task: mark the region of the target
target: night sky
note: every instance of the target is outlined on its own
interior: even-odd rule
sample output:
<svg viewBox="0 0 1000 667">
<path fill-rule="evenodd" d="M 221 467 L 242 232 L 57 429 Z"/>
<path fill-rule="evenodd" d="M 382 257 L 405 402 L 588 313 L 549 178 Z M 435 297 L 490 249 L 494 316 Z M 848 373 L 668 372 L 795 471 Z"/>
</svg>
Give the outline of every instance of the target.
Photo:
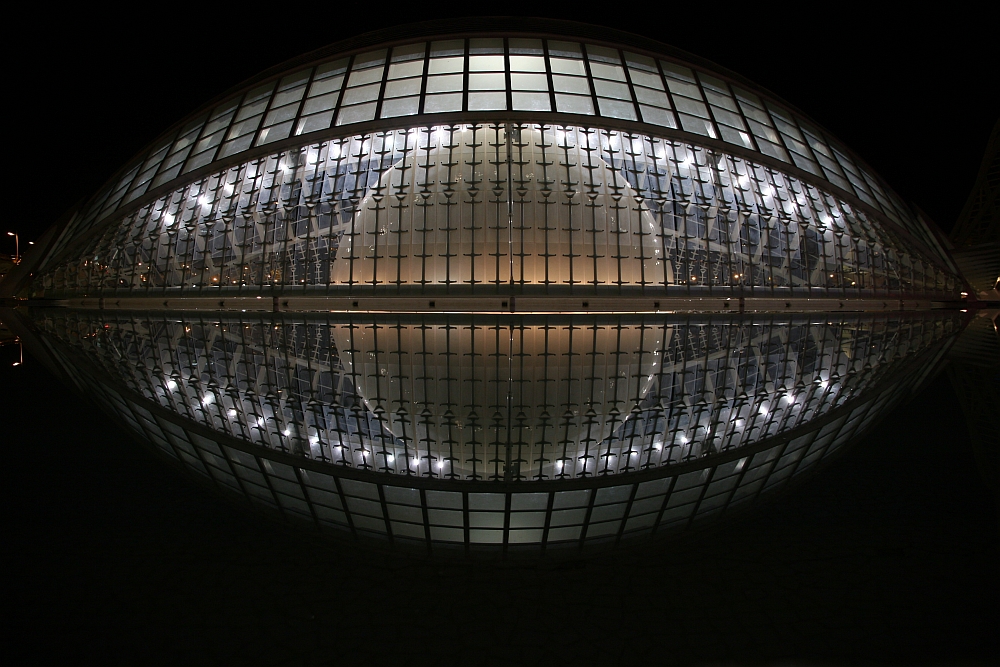
<svg viewBox="0 0 1000 667">
<path fill-rule="evenodd" d="M 91 660 L 103 663 L 155 664 L 382 664 L 790 664 L 995 664 L 1000 657 L 1000 539 L 996 502 L 978 472 L 958 401 L 942 373 L 827 468 L 755 513 L 724 522 L 703 534 L 589 561 L 510 565 L 425 563 L 321 541 L 230 504 L 146 452 L 82 397 L 73 394 L 32 359 L 14 369 L 15 351 L 0 349 L 0 440 L 8 457 L 3 467 L 5 643 L 0 658 L 6 665 Z M 354 2 L 355 10 L 272 7 L 264 13 L 233 3 L 217 13 L 200 7 L 162 6 L 157 20 L 143 23 L 84 12 L 54 18 L 41 6 L 8 23 L 3 47 L 8 65 L 6 181 L 11 187 L 5 225 L 31 240 L 174 122 L 230 86 L 285 59 L 366 30 L 466 12 L 402 13 Z M 744 6 L 725 11 L 662 9 L 625 18 L 630 5 L 611 4 L 617 15 L 599 16 L 532 2 L 539 15 L 592 22 L 652 37 L 714 61 L 755 81 L 808 114 L 858 153 L 900 193 L 947 230 L 966 201 L 1000 105 L 995 27 L 965 15 L 889 18 L 825 8 L 832 16 L 807 15 L 804 7 Z"/>
</svg>

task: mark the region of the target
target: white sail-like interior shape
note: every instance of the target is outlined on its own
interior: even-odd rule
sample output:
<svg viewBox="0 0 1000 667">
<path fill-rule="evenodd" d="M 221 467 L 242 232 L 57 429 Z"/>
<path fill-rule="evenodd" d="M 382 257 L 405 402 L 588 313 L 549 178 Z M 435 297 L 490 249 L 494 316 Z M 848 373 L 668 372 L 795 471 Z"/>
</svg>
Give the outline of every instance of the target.
<svg viewBox="0 0 1000 667">
<path fill-rule="evenodd" d="M 673 283 L 672 264 L 665 260 L 674 230 L 666 234 L 632 187 L 597 154 L 587 163 L 585 153 L 555 169 L 550 168 L 566 133 L 530 126 L 523 128 L 465 126 L 439 130 L 431 135 L 433 150 L 411 152 L 383 174 L 364 199 L 351 230 L 341 240 L 331 274 L 331 283 L 342 285 L 465 285 L 492 284 L 629 285 L 662 286 Z M 584 135 L 581 140 L 599 142 L 599 137 Z M 571 261 L 578 256 L 589 257 L 591 261 Z"/>
</svg>

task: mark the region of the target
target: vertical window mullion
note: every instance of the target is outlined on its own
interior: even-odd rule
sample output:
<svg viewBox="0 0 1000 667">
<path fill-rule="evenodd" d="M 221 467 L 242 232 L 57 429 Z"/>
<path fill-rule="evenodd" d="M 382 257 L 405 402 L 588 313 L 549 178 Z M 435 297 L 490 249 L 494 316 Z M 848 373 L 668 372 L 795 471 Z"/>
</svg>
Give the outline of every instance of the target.
<svg viewBox="0 0 1000 667">
<path fill-rule="evenodd" d="M 431 42 L 427 41 L 425 47 L 425 51 L 423 67 L 421 77 L 421 86 L 419 95 L 418 110 L 418 114 L 422 115 L 425 111 L 425 106 L 426 92 L 428 80 L 429 66 L 431 55 Z"/>
<path fill-rule="evenodd" d="M 333 114 L 331 118 L 331 127 L 336 126 L 341 106 L 345 96 L 355 60 L 356 56 L 352 55 L 349 59 L 344 75 L 343 83 L 341 84 Z"/>
<path fill-rule="evenodd" d="M 225 127 L 218 130 L 221 134 L 221 138 L 212 153 L 212 157 L 205 164 L 210 164 L 215 161 L 216 157 L 224 144 L 226 143 L 226 138 L 232 126 L 250 91 L 248 89 L 240 98 L 240 102 L 234 107 L 230 121 Z M 199 133 L 199 137 L 192 143 L 192 150 L 185 162 L 180 172 L 182 174 L 186 173 L 186 167 L 191 158 L 196 156 L 194 149 L 201 138 L 204 131 L 208 126 L 211 120 L 211 113 Z"/>
<path fill-rule="evenodd" d="M 304 85 L 302 96 L 298 104 L 297 110 L 292 122 L 289 136 L 294 136 L 301 120 L 301 115 L 307 101 L 309 91 L 314 81 L 317 67 L 312 67 Z M 344 88 L 342 84 L 341 89 Z"/>
<path fill-rule="evenodd" d="M 590 66 L 589 58 L 587 52 L 586 45 L 582 43 L 580 45 L 587 80 L 591 95 L 592 102 L 596 116 L 601 116 L 598 99 L 596 93 L 593 77 Z"/>
<path fill-rule="evenodd" d="M 749 137 L 753 148 L 756 152 L 761 153 L 757 138 L 752 129 L 752 126 L 743 111 L 743 107 L 739 100 L 734 93 L 729 81 L 723 80 L 727 91 L 732 99 L 736 108 L 736 112 L 742 120 L 746 129 L 747 134 Z"/>
<path fill-rule="evenodd" d="M 661 83 L 664 92 L 671 106 L 669 111 L 673 118 L 675 123 L 675 127 L 679 129 L 683 129 L 678 115 L 676 101 L 674 98 L 669 86 L 661 63 L 657 57 L 653 59 L 660 77 Z"/>
<path fill-rule="evenodd" d="M 505 37 L 503 38 L 505 81 L 506 109 L 509 111 L 513 110 L 512 94 L 511 66 L 510 61 L 509 38 Z"/>
<path fill-rule="evenodd" d="M 160 173 L 167 160 L 172 154 L 171 150 L 176 144 L 181 137 L 181 133 L 185 127 L 182 126 L 172 140 L 166 150 L 163 157 L 159 162 L 154 172 L 150 176 L 148 183 L 147 192 L 152 188 L 156 178 Z"/>
<path fill-rule="evenodd" d="M 720 124 L 717 119 L 714 113 L 713 106 L 709 101 L 705 93 L 701 79 L 699 75 L 699 71 L 692 68 L 698 91 L 710 117 L 716 137 L 719 141 L 725 141 L 719 128 Z M 734 98 L 734 106 L 738 106 Z"/>
<path fill-rule="evenodd" d="M 381 80 L 378 96 L 376 101 L 375 120 L 380 119 L 382 110 L 385 92 L 386 84 L 388 77 L 389 71 L 392 61 L 392 55 L 395 49 L 394 47 L 390 47 L 386 53 L 384 64 L 383 73 Z"/>
<path fill-rule="evenodd" d="M 547 39 L 542 39 L 543 59 L 545 64 L 548 89 L 550 101 L 551 109 L 554 113 L 557 110 L 555 92 L 551 66 Z"/>
<path fill-rule="evenodd" d="M 629 70 L 629 65 L 622 50 L 618 49 L 617 51 L 622 67 L 632 102 L 634 111 L 639 122 L 643 122 L 643 118 L 631 78 Z"/>
<path fill-rule="evenodd" d="M 462 111 L 468 111 L 469 83 L 470 53 L 470 38 L 464 38 L 464 53 L 463 76 L 462 105 Z"/>
<path fill-rule="evenodd" d="M 278 95 L 281 79 L 275 81 L 265 107 L 261 113 L 257 129 L 255 130 L 253 140 L 249 143 L 250 147 L 254 147 L 258 145 L 265 121 L 275 99 Z"/>
</svg>

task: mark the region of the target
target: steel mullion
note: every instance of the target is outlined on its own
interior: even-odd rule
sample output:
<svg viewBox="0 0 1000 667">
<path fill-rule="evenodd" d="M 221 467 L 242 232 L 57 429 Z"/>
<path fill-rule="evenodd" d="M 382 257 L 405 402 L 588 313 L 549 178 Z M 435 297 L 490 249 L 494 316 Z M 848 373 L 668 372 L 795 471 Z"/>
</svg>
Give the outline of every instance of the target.
<svg viewBox="0 0 1000 667">
<path fill-rule="evenodd" d="M 669 500 L 672 494 L 678 478 L 680 474 L 676 474 L 669 478 L 668 487 L 663 496 L 663 499 L 656 520 L 650 533 L 650 540 L 654 539 L 656 534 L 662 528 L 662 519 L 666 509 Z"/>
<path fill-rule="evenodd" d="M 429 65 L 431 58 L 431 46 L 432 42 L 429 40 L 425 42 L 425 49 L 423 65 L 421 76 L 421 82 L 418 100 L 418 115 L 423 115 L 425 111 L 426 92 L 429 74 Z"/>
<path fill-rule="evenodd" d="M 716 465 L 705 469 L 705 472 L 709 473 L 702 482 L 700 492 L 698 498 L 695 502 L 691 513 L 684 522 L 682 530 L 689 529 L 696 517 L 709 487 L 714 480 L 714 478 L 720 466 Z"/>
<path fill-rule="evenodd" d="M 506 110 L 513 111 L 512 90 L 512 83 L 510 57 L 509 42 L 509 38 L 503 37 L 503 52 L 504 66 L 505 82 L 506 104 Z"/>
<path fill-rule="evenodd" d="M 388 506 L 385 495 L 384 485 L 380 483 L 375 484 L 379 498 L 383 519 L 386 531 L 390 544 L 393 544 L 395 541 L 388 510 Z"/>
<path fill-rule="evenodd" d="M 712 124 L 712 128 L 717 137 L 721 141 L 725 141 L 719 128 L 719 124 L 714 113 L 712 106 L 707 97 L 697 70 L 690 68 L 694 76 L 695 81 L 694 86 L 698 89 L 701 99 L 704 104 L 709 115 L 709 120 Z"/>
<path fill-rule="evenodd" d="M 273 84 L 264 109 L 260 115 L 260 119 L 254 132 L 253 138 L 250 144 L 251 147 L 257 146 L 260 140 L 260 137 L 267 115 L 270 111 L 274 100 L 277 96 L 280 83 L 284 76 L 275 79 Z M 305 96 L 305 91 L 303 91 L 303 99 Z"/>
<path fill-rule="evenodd" d="M 467 113 L 468 109 L 469 88 L 470 74 L 469 70 L 470 66 L 470 38 L 466 37 L 463 41 L 464 45 L 463 76 L 462 105 L 462 111 Z"/>
<path fill-rule="evenodd" d="M 616 547 L 620 543 L 625 530 L 626 524 L 630 517 L 631 508 L 632 508 L 639 484 L 637 483 L 631 484 L 631 489 L 624 513 L 616 536 L 615 543 Z"/>
<path fill-rule="evenodd" d="M 591 94 L 592 103 L 594 106 L 594 115 L 597 117 L 603 117 L 603 115 L 600 111 L 599 102 L 593 77 L 590 66 L 589 58 L 585 44 L 581 42 L 580 45 L 583 63 L 584 65 L 586 77 Z"/>
<path fill-rule="evenodd" d="M 620 59 L 627 85 L 630 95 L 634 111 L 639 122 L 643 122 L 642 118 L 643 118 L 639 104 L 630 75 L 628 62 L 622 49 L 618 48 L 616 50 Z"/>
<path fill-rule="evenodd" d="M 554 84 L 551 66 L 548 43 L 549 39 L 542 39 L 543 53 L 543 61 L 545 65 L 545 72 L 547 81 L 551 112 L 557 113 L 557 107 Z"/>
<path fill-rule="evenodd" d="M 378 94 L 376 101 L 376 106 L 374 118 L 376 120 L 380 119 L 383 106 L 385 91 L 391 63 L 391 56 L 396 47 L 390 47 L 386 49 L 385 59 L 383 62 L 383 71 Z"/>
<path fill-rule="evenodd" d="M 348 504 L 346 495 L 344 493 L 340 477 L 336 475 L 329 475 L 333 480 L 342 505 L 343 511 L 345 515 L 348 526 L 353 538 L 356 540 L 358 539 L 358 533 L 356 528 L 355 528 L 351 510 Z"/>
<path fill-rule="evenodd" d="M 243 107 L 247 96 L 252 88 L 248 88 L 240 97 L 240 101 L 233 109 L 231 118 L 226 126 L 216 131 L 220 133 L 220 141 L 211 153 L 212 156 L 205 165 L 212 164 L 216 160 L 224 145 L 226 144 L 228 135 L 232 128 L 240 111 Z M 185 167 L 192 156 L 190 154 L 185 161 Z M 202 131 L 208 126 L 209 120 L 206 120 L 205 126 L 203 126 Z M 180 173 L 184 173 L 183 166 Z M 197 142 L 191 145 L 196 146 Z"/>
<path fill-rule="evenodd" d="M 587 534 L 589 531 L 591 518 L 597 494 L 597 489 L 592 488 L 587 490 L 589 497 L 584 519 L 581 528 L 580 536 L 578 539 L 578 550 L 583 550 L 585 543 Z"/>
<path fill-rule="evenodd" d="M 546 551 L 548 543 L 548 538 L 551 526 L 555 493 L 551 491 L 547 493 L 547 505 L 546 507 L 542 538 L 540 542 L 540 548 L 543 554 Z"/>
<path fill-rule="evenodd" d="M 658 72 L 663 90 L 670 106 L 669 112 L 675 123 L 674 130 L 683 131 L 676 102 L 671 91 L 661 62 L 658 57 L 653 57 Z"/>
<path fill-rule="evenodd" d="M 296 112 L 292 119 L 289 136 L 299 136 L 297 130 L 301 119 L 301 115 L 308 98 L 308 94 L 315 80 L 315 74 L 318 67 L 314 65 L 309 67 L 309 73 L 303 86 L 302 96 L 298 103 Z M 341 91 L 346 84 L 346 73 L 344 82 L 341 86 Z"/>
<path fill-rule="evenodd" d="M 737 113 L 742 120 L 746 133 L 750 140 L 751 146 L 751 150 L 762 154 L 756 137 L 753 131 L 748 119 L 744 113 L 740 102 L 732 88 L 731 83 L 727 80 L 719 78 L 725 85 L 728 93 L 733 101 Z"/>
<path fill-rule="evenodd" d="M 177 141 L 181 138 L 181 133 L 185 126 L 180 126 L 167 146 L 162 159 L 159 162 L 147 182 L 151 187 L 155 180 L 162 170 L 164 165 L 172 154 L 172 150 L 176 145 Z M 165 132 L 163 136 L 169 136 Z M 206 116 L 206 124 L 207 122 L 207 114 Z M 132 189 L 130 184 L 130 191 Z M 154 146 L 156 145 L 154 141 Z"/>
<path fill-rule="evenodd" d="M 736 482 L 728 493 L 726 498 L 719 512 L 720 516 L 725 514 L 728 510 L 731 502 L 737 491 L 741 486 L 744 478 L 750 466 L 753 457 L 752 455 L 743 458 L 743 463 L 741 468 L 737 475 L 738 476 Z"/>
<path fill-rule="evenodd" d="M 353 69 L 355 61 L 356 54 L 352 54 L 348 60 L 344 74 L 344 79 L 337 94 L 337 98 L 331 118 L 330 127 L 337 127 L 337 120 L 338 122 L 342 103 L 347 91 L 350 78 L 353 73 Z"/>
</svg>

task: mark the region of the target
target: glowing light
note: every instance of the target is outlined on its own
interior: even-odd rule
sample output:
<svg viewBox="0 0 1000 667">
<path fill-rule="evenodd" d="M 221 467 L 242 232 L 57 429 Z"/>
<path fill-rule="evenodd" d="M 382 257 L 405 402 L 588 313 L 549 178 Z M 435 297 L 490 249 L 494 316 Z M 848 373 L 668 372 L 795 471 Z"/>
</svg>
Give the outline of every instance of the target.
<svg viewBox="0 0 1000 667">
<path fill-rule="evenodd" d="M 227 413 L 228 417 L 232 419 L 237 417 L 238 412 L 234 409 L 229 409 Z"/>
<path fill-rule="evenodd" d="M 282 432 L 283 435 L 287 437 L 288 435 L 289 437 L 291 433 L 289 429 L 285 428 Z"/>
<path fill-rule="evenodd" d="M 214 403 L 214 396 L 210 394 L 203 396 L 201 404 L 206 407 Z"/>
<path fill-rule="evenodd" d="M 176 390 L 178 385 L 177 384 L 174 380 L 171 380 L 166 383 L 167 388 L 171 391 L 172 391 Z"/>
</svg>

